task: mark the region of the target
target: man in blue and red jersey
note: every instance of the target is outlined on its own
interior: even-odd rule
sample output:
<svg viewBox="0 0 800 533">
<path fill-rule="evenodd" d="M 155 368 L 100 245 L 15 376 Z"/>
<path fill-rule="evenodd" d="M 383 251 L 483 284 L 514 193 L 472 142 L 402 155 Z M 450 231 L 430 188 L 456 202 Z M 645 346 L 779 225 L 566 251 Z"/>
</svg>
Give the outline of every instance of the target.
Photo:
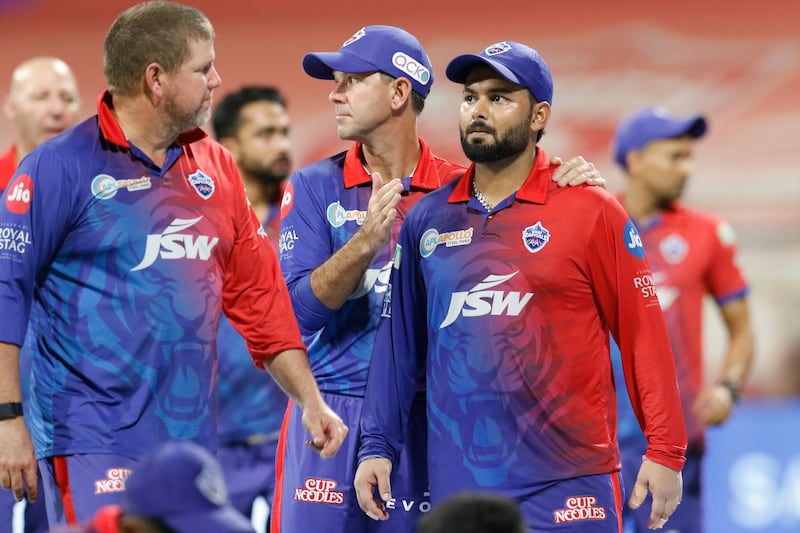
<svg viewBox="0 0 800 533">
<path fill-rule="evenodd" d="M 684 491 L 681 505 L 671 519 L 670 528 L 681 533 L 702 532 L 701 481 L 705 426 L 721 424 L 728 419 L 752 364 L 754 342 L 747 301 L 748 286 L 736 261 L 736 240 L 731 226 L 714 216 L 685 207 L 680 200 L 689 176 L 695 143 L 707 130 L 706 118 L 700 115 L 676 116 L 662 108 L 647 108 L 630 115 L 620 125 L 614 137 L 614 158 L 625 172 L 629 186 L 618 197 L 638 229 L 650 263 L 659 300 L 666 322 L 675 361 L 688 437 L 687 460 L 684 470 Z M 729 340 L 721 368 L 716 378 L 704 384 L 702 349 L 702 316 L 703 300 L 709 294 L 717 304 L 727 329 Z M 625 485 L 630 490 L 636 480 L 636 471 L 646 442 L 638 427 L 632 423 L 629 404 L 621 394 L 619 434 Z M 646 530 L 646 517 L 640 509 L 629 512 L 630 530 L 642 533 Z"/>
<path fill-rule="evenodd" d="M 224 471 L 232 504 L 242 513 L 253 518 L 253 504 L 260 495 L 272 507 L 275 484 L 275 461 L 277 441 L 288 399 L 277 383 L 253 366 L 243 338 L 223 315 L 220 324 L 217 345 L 219 360 L 219 401 L 218 456 Z M 290 169 L 289 118 L 284 97 L 275 87 L 248 85 L 223 97 L 213 113 L 212 120 L 216 137 L 233 155 L 245 185 L 248 199 L 276 252 L 279 232 L 281 192 Z"/>
<path fill-rule="evenodd" d="M 11 124 L 14 137 L 12 145 L 0 158 L 0 193 L 4 190 L 17 168 L 17 164 L 39 144 L 63 132 L 78 121 L 81 103 L 77 82 L 71 69 L 64 61 L 56 57 L 38 56 L 26 60 L 15 68 L 12 74 L 8 97 L 4 107 L 5 115 Z M 41 495 L 33 502 L 28 501 L 25 505 L 23 533 L 38 533 L 48 530 L 44 499 Z M 12 531 L 15 500 L 13 493 L 2 491 L 0 495 L 0 531 Z M 30 350 L 24 345 L 20 352 L 19 366 L 22 401 L 23 406 L 27 404 L 30 368 Z"/>
<path fill-rule="evenodd" d="M 336 452 L 348 430 L 321 397 L 310 369 L 275 255 L 247 201 L 242 182 L 231 154 L 198 128 L 209 119 L 214 91 L 221 83 L 214 65 L 214 31 L 208 19 L 197 9 L 169 2 L 148 2 L 128 8 L 112 24 L 104 44 L 104 68 L 109 90 L 99 97 L 97 115 L 36 148 L 20 164 L 0 203 L 0 230 L 9 235 L 0 251 L 0 306 L 5 314 L 0 326 L 0 485 L 21 499 L 25 483 L 31 500 L 37 495 L 35 447 L 42 476 L 50 525 L 86 519 L 100 506 L 120 500 L 125 479 L 140 457 L 168 439 L 192 440 L 216 450 L 216 339 L 220 313 L 224 313 L 244 336 L 255 364 L 265 367 L 302 406 L 313 446 L 326 456 Z M 30 435 L 22 416 L 17 355 L 31 321 L 32 374 L 28 418 Z"/>
<path fill-rule="evenodd" d="M 406 213 L 419 198 L 465 172 L 463 168 L 436 157 L 417 133 L 417 120 L 433 83 L 433 69 L 420 42 L 408 32 L 392 26 L 367 26 L 354 33 L 337 52 L 306 54 L 302 65 L 309 76 L 335 81 L 329 97 L 335 108 L 338 137 L 356 142 L 351 149 L 298 170 L 291 177 L 283 200 L 280 246 L 281 263 L 315 376 L 326 400 L 352 429 L 360 418 L 374 338 L 390 270 L 392 250 Z M 360 512 L 352 483 L 355 471 L 358 434 L 351 435 L 343 450 L 332 460 L 323 461 L 305 449 L 299 409 L 292 404 L 287 413 L 279 445 L 277 489 L 271 531 L 311 531 L 323 525 L 327 533 L 371 531 L 377 527 Z M 379 525 L 383 531 L 414 531 L 418 514 L 428 508 L 426 464 L 424 460 L 426 433 L 423 393 L 416 395 L 404 455 L 394 473 L 395 500 L 389 503 L 397 512 L 396 522 Z M 564 165 L 554 179 L 571 182 L 599 176 L 593 166 L 578 157 Z"/>
<path fill-rule="evenodd" d="M 655 294 L 641 291 L 653 281 L 637 232 L 618 202 L 601 187 L 556 188 L 549 179 L 554 169 L 538 142 L 550 117 L 553 87 L 550 69 L 535 50 L 514 41 L 493 44 L 478 54 L 456 56 L 445 69 L 449 80 L 464 84 L 459 125 L 464 152 L 473 163 L 464 176 L 421 199 L 407 215 L 393 259 L 393 272 L 372 360 L 361 422 L 361 444 L 355 484 L 361 508 L 374 520 L 393 520 L 384 503 L 395 493 L 389 481 L 402 447 L 412 400 L 423 384 L 427 390 L 429 480 L 432 505 L 464 489 L 496 492 L 515 499 L 532 531 L 620 532 L 622 493 L 619 477 L 620 459 L 616 438 L 616 401 L 609 354 L 609 330 L 620 340 L 628 385 L 649 444 L 640 472 L 641 489 L 632 495 L 632 504 L 639 505 L 649 489 L 654 496 L 650 527 L 662 527 L 679 502 L 686 440 L 674 368 L 664 321 Z"/>
</svg>

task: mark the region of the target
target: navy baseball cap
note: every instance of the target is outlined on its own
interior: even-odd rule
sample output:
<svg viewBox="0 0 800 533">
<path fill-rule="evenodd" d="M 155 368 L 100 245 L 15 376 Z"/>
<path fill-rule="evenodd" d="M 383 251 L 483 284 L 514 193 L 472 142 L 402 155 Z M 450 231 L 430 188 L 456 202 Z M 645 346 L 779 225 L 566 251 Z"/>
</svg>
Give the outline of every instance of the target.
<svg viewBox="0 0 800 533">
<path fill-rule="evenodd" d="M 463 84 L 472 68 L 480 64 L 488 65 L 505 79 L 528 89 L 539 102 L 545 101 L 552 104 L 553 92 L 553 82 L 551 72 L 548 66 L 537 51 L 523 44 L 512 41 L 502 41 L 487 47 L 477 55 L 473 54 L 460 55 L 451 60 L 446 69 L 446 75 L 451 81 Z"/>
<path fill-rule="evenodd" d="M 196 444 L 188 441 L 170 441 L 139 463 L 126 481 L 126 487 L 121 506 L 124 512 L 142 517 L 159 519 L 179 533 L 195 533 L 199 531 L 212 531 L 216 533 L 250 533 L 254 531 L 249 520 L 230 504 L 221 467 L 216 459 L 208 451 Z"/>
<path fill-rule="evenodd" d="M 655 140 L 676 138 L 688 135 L 696 139 L 702 137 L 707 131 L 707 121 L 702 115 L 676 116 L 670 114 L 664 107 L 653 107 L 644 109 L 626 118 L 617 129 L 614 139 L 614 160 L 625 169 L 627 154 L 633 150 L 638 150 Z"/>
<path fill-rule="evenodd" d="M 401 28 L 383 25 L 364 26 L 344 43 L 338 52 L 319 52 L 307 53 L 303 59 L 303 68 L 309 76 L 320 79 L 334 79 L 333 70 L 349 73 L 361 73 L 375 71 L 381 71 L 395 78 L 404 77 L 410 80 L 414 91 L 423 97 L 427 97 L 433 82 L 433 69 L 427 54 L 418 39 Z"/>
</svg>

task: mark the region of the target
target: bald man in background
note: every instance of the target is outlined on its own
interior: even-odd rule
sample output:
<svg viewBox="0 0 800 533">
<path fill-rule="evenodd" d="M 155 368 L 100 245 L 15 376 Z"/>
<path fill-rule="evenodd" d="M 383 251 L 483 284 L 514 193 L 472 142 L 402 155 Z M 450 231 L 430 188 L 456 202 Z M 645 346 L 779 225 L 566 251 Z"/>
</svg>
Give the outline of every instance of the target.
<svg viewBox="0 0 800 533">
<path fill-rule="evenodd" d="M 4 191 L 18 164 L 25 156 L 40 144 L 74 125 L 79 120 L 80 100 L 76 80 L 70 68 L 63 60 L 53 57 L 34 57 L 18 65 L 12 73 L 9 93 L 4 105 L 4 115 L 12 127 L 13 144 L 0 158 L 0 191 Z M 0 491 L 0 532 L 24 531 L 24 533 L 40 533 L 48 530 L 45 505 L 41 490 L 37 501 L 25 503 L 24 527 L 15 529 L 13 524 L 15 500 L 12 491 Z M 30 367 L 29 351 L 23 346 L 20 355 L 20 373 L 23 390 L 23 410 L 28 390 L 28 378 Z"/>
<path fill-rule="evenodd" d="M 41 143 L 64 131 L 76 123 L 79 117 L 80 99 L 76 80 L 70 68 L 63 60 L 53 57 L 35 57 L 25 61 L 15 68 L 12 74 L 9 94 L 4 106 L 4 115 L 11 124 L 14 137 L 12 146 L 0 157 L 0 191 L 5 189 L 19 162 L 25 156 Z"/>
</svg>

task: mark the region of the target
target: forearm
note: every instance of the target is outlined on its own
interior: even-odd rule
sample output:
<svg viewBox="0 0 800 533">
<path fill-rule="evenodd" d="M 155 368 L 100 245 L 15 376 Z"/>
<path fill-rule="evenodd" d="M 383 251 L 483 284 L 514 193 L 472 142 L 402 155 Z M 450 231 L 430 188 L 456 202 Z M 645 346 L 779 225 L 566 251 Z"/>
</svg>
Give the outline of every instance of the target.
<svg viewBox="0 0 800 533">
<path fill-rule="evenodd" d="M 359 231 L 354 234 L 345 245 L 312 272 L 310 280 L 311 289 L 319 301 L 330 309 L 339 309 L 354 292 L 378 250 L 378 247 Z"/>
<path fill-rule="evenodd" d="M 21 402 L 21 390 L 19 376 L 19 346 L 12 344 L 0 342 L 0 403 L 15 402 Z"/>
<path fill-rule="evenodd" d="M 742 299 L 727 304 L 723 307 L 722 312 L 729 334 L 729 342 L 719 377 L 719 382 L 730 381 L 740 385 L 745 382 L 751 368 L 754 355 L 754 336 L 748 313 L 746 300 Z"/>
<path fill-rule="evenodd" d="M 264 361 L 265 368 L 282 388 L 301 408 L 305 409 L 308 405 L 322 402 L 322 398 L 315 379 L 311 371 L 306 353 L 302 350 L 292 349 L 281 352 L 273 358 Z"/>
</svg>

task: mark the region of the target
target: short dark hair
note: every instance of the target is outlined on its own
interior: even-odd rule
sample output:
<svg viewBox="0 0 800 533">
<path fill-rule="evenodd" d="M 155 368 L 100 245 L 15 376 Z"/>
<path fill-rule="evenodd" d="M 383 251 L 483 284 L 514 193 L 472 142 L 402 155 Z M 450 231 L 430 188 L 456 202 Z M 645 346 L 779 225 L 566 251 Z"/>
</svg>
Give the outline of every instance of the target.
<svg viewBox="0 0 800 533">
<path fill-rule="evenodd" d="M 224 96 L 217 106 L 212 116 L 212 122 L 215 135 L 217 139 L 235 137 L 241 125 L 241 109 L 250 103 L 264 101 L 277 104 L 285 109 L 287 106 L 285 98 L 277 88 L 270 86 L 247 86 Z"/>
<path fill-rule="evenodd" d="M 412 90 L 411 100 L 412 102 L 412 108 L 417 115 L 421 114 L 424 109 L 425 103 L 425 97 L 420 94 L 416 91 Z M 396 78 L 384 72 L 380 71 L 379 72 L 383 81 L 387 83 Z"/>
<path fill-rule="evenodd" d="M 477 492 L 462 492 L 451 497 L 434 506 L 429 513 L 423 516 L 418 523 L 418 533 L 526 533 L 527 529 L 515 500 L 496 494 Z"/>
</svg>

